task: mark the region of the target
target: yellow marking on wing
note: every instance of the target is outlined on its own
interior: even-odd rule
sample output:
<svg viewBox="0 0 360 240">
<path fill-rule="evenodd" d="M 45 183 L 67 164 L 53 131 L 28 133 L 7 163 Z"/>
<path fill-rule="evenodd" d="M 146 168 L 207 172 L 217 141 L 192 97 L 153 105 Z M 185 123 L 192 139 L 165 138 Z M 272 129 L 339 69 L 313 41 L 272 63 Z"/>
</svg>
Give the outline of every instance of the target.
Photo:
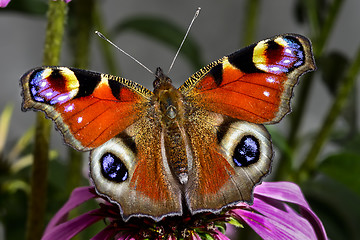
<svg viewBox="0 0 360 240">
<path fill-rule="evenodd" d="M 63 77 L 65 78 L 66 82 L 66 86 L 67 90 L 71 90 L 78 89 L 80 87 L 79 82 L 73 71 L 68 68 L 60 68 L 60 72 Z"/>
</svg>

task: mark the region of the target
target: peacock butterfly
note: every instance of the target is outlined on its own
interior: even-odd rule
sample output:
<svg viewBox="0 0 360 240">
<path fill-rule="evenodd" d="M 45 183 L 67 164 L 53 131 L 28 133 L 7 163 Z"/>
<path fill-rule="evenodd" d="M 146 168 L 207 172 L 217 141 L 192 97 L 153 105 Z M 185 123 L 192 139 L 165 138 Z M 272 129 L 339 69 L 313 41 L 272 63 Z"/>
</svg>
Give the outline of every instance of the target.
<svg viewBox="0 0 360 240">
<path fill-rule="evenodd" d="M 225 207 L 240 202 L 252 203 L 252 190 L 270 170 L 273 152 L 270 136 L 263 124 L 272 124 L 280 121 L 290 110 L 290 98 L 300 75 L 316 69 L 309 40 L 301 35 L 291 34 L 284 34 L 256 43 L 211 63 L 194 74 L 178 89 L 173 86 L 170 79 L 159 67 L 156 71 L 153 92 L 136 83 L 120 77 L 67 67 L 38 67 L 27 72 L 21 79 L 23 102 L 23 110 L 31 109 L 44 111 L 47 116 L 53 120 L 63 136 L 66 143 L 79 151 L 90 151 L 90 175 L 98 193 L 119 205 L 124 221 L 134 216 L 148 216 L 158 221 L 166 216 L 181 215 L 186 208 L 192 214 L 204 211 L 218 212 Z"/>
</svg>

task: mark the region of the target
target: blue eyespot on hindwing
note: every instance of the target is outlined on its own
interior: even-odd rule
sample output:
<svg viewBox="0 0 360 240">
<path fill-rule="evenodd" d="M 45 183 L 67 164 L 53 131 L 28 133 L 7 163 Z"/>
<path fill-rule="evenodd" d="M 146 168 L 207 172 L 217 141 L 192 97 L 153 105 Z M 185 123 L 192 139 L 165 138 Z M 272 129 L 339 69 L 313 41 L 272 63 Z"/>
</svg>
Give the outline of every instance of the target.
<svg viewBox="0 0 360 240">
<path fill-rule="evenodd" d="M 113 182 L 119 182 L 117 183 L 123 182 L 128 179 L 129 173 L 128 175 L 128 170 L 125 165 L 118 157 L 111 153 L 107 152 L 102 156 L 100 160 L 101 168 L 101 172 L 104 177 L 109 180 Z"/>
<path fill-rule="evenodd" d="M 260 146 L 258 141 L 255 137 L 250 135 L 245 135 L 237 145 L 235 148 L 233 156 L 233 160 L 236 166 L 241 167 L 245 167 L 257 162 L 259 160 L 260 154 Z"/>
</svg>

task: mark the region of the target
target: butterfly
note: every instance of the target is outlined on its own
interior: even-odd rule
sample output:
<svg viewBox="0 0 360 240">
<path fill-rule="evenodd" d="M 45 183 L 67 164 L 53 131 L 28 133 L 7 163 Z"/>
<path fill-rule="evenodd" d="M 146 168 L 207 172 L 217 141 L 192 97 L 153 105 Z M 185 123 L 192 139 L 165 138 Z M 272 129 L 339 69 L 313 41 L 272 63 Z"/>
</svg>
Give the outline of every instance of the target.
<svg viewBox="0 0 360 240">
<path fill-rule="evenodd" d="M 23 100 L 22 107 L 24 111 L 29 109 L 40 110 L 53 120 L 67 144 L 79 151 L 90 151 L 90 176 L 98 194 L 107 198 L 118 206 L 125 221 L 134 216 L 146 216 L 158 221 L 166 216 L 181 215 L 185 211 L 195 214 L 206 211 L 217 213 L 226 207 L 241 202 L 251 203 L 253 189 L 270 171 L 273 153 L 270 135 L 263 124 L 273 124 L 279 122 L 290 110 L 290 100 L 300 75 L 316 69 L 310 41 L 306 37 L 295 34 L 283 34 L 261 41 L 210 63 L 188 78 L 178 90 L 173 86 L 170 78 L 164 74 L 161 68 L 156 69 L 153 92 L 132 81 L 112 75 L 66 67 L 48 66 L 34 68 L 22 76 L 21 81 Z"/>
</svg>

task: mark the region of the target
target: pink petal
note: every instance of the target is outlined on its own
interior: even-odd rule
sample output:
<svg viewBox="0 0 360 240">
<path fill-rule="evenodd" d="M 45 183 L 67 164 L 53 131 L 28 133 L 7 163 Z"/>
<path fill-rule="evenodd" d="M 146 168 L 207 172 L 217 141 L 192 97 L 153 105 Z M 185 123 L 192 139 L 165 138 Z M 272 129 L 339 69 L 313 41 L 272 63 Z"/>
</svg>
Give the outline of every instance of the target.
<svg viewBox="0 0 360 240">
<path fill-rule="evenodd" d="M 225 231 L 226 236 L 227 236 L 231 239 L 235 239 L 237 235 L 237 231 L 235 226 L 231 224 L 227 224 L 226 227 L 226 233 Z"/>
<path fill-rule="evenodd" d="M 280 240 L 292 240 L 296 239 L 307 240 L 314 240 L 317 238 L 309 238 L 301 231 L 291 228 L 286 224 L 283 223 L 283 222 L 268 218 L 256 213 L 241 209 L 236 209 L 236 213 L 263 239 Z"/>
<path fill-rule="evenodd" d="M 215 236 L 216 239 L 223 240 L 230 240 L 228 237 L 219 231 L 217 230 L 215 230 L 216 235 Z"/>
<path fill-rule="evenodd" d="M 193 234 L 191 236 L 192 240 L 201 240 L 201 238 L 197 233 L 193 232 Z"/>
<path fill-rule="evenodd" d="M 93 240 L 104 240 L 111 239 L 117 232 L 116 228 L 115 228 L 111 225 L 108 226 L 98 233 L 92 238 L 90 239 Z"/>
<path fill-rule="evenodd" d="M 122 235 L 116 239 L 119 240 L 135 240 L 137 239 L 130 237 L 132 236 L 125 235 Z"/>
<path fill-rule="evenodd" d="M 7 6 L 10 1 L 11 0 L 0 0 L 0 6 L 1 8 L 5 8 Z"/>
<path fill-rule="evenodd" d="M 99 197 L 95 194 L 94 187 L 90 187 L 86 186 L 88 187 L 80 187 L 73 190 L 70 197 L 66 203 L 63 206 L 54 216 L 49 223 L 46 228 L 44 235 L 46 235 L 48 231 L 49 231 L 57 225 L 67 220 L 67 216 L 70 210 L 71 210 L 88 200 L 92 198 L 94 198 Z"/>
<path fill-rule="evenodd" d="M 263 196 L 274 199 L 278 200 L 292 203 L 296 204 L 300 206 L 301 213 L 312 225 L 317 235 L 318 239 L 327 239 L 326 231 L 321 221 L 311 209 L 304 197 L 300 189 L 296 184 L 289 182 L 263 182 L 262 184 L 257 186 L 254 191 L 254 198 L 257 195 Z"/>
<path fill-rule="evenodd" d="M 101 209 L 95 209 L 77 217 L 71 220 L 60 224 L 47 231 L 44 235 L 42 239 L 43 240 L 59 240 L 70 239 L 87 227 L 96 222 L 104 218 L 103 213 Z"/>
<path fill-rule="evenodd" d="M 286 225 L 289 229 L 289 231 L 300 232 L 307 237 L 304 239 L 316 239 L 315 233 L 310 223 L 304 218 L 285 204 L 281 202 L 270 199 L 260 200 L 262 199 L 254 199 L 254 203 L 251 208 L 260 213 L 265 217 L 273 220 L 280 223 L 285 227 Z"/>
<path fill-rule="evenodd" d="M 254 195 L 255 194 L 282 201 L 294 203 L 305 207 L 310 208 L 303 195 L 300 189 L 296 184 L 289 182 L 263 182 L 262 184 L 257 186 L 254 191 Z"/>
</svg>

